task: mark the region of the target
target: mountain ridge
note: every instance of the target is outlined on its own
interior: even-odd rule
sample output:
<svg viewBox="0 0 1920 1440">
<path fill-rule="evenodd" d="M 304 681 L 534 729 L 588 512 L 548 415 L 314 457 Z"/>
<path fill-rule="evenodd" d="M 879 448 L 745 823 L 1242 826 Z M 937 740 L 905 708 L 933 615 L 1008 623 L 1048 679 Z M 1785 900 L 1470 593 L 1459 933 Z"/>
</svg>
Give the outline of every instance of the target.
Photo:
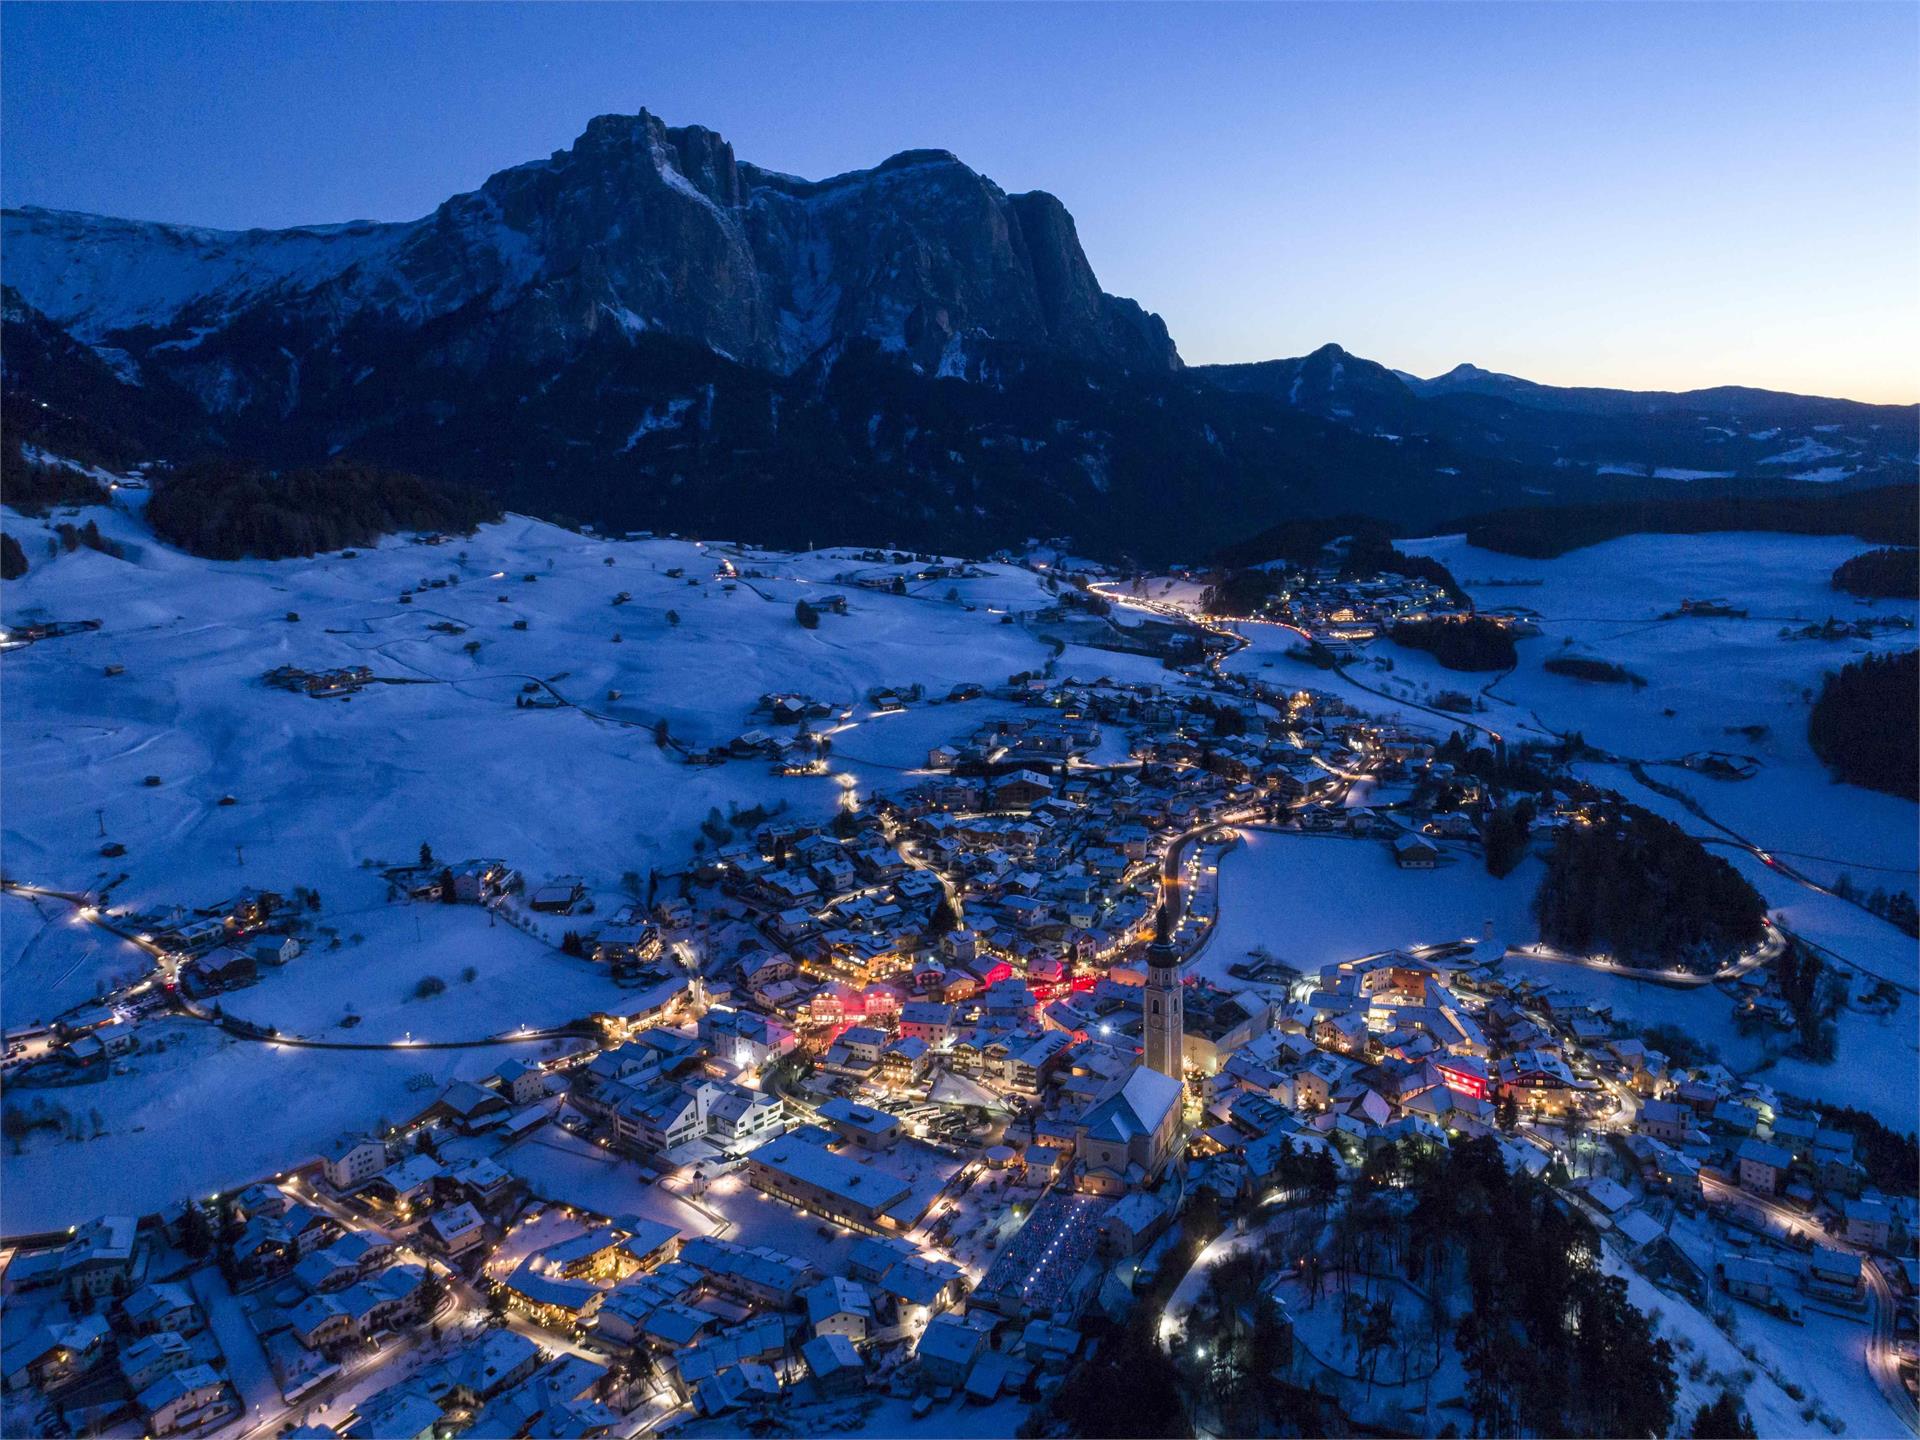
<svg viewBox="0 0 1920 1440">
<path fill-rule="evenodd" d="M 1132 302 L 1100 292 L 1063 205 L 1041 191 L 1011 196 L 944 150 L 905 150 L 872 167 L 811 182 L 737 161 L 725 138 L 700 126 L 669 127 L 646 111 L 594 117 L 571 148 L 499 171 L 416 220 L 228 231 L 32 208 L 6 211 L 7 279 L 30 305 L 92 344 L 151 329 L 183 348 L 194 328 L 232 323 L 266 302 L 327 317 L 368 316 L 427 324 L 482 300 L 496 310 L 544 300 L 577 331 L 605 321 L 631 328 L 663 328 L 759 366 L 791 373 L 832 340 L 866 335 L 936 368 L 948 343 L 977 330 L 1116 364 L 1175 370 L 1180 360 L 1162 321 Z M 880 275 L 869 259 L 887 249 L 916 263 Z M 943 235 L 961 248 L 943 256 Z"/>
<path fill-rule="evenodd" d="M 1402 524 L 1513 505 L 1656 499 L 1700 485 L 1792 490 L 1796 473 L 1848 485 L 1913 478 L 1906 414 L 1811 400 L 1769 441 L 1696 408 L 1609 414 L 1514 378 L 1456 371 L 1452 394 L 1329 344 L 1306 356 L 1242 366 L 1186 366 L 1159 315 L 1101 289 L 1066 206 L 1043 190 L 1011 194 L 943 149 L 904 150 L 875 166 L 813 181 L 754 166 L 705 126 L 671 126 L 647 112 L 594 117 L 571 147 L 501 170 L 418 219 L 228 232 L 27 207 L 5 212 L 5 414 L 25 437 L 156 459 L 214 453 L 274 468 L 346 460 L 483 486 L 520 509 L 611 525 L 724 529 L 788 539 L 833 538 L 989 548 L 1026 537 L 1072 535 L 1112 552 L 1198 553 L 1292 515 L 1370 512 Z"/>
</svg>

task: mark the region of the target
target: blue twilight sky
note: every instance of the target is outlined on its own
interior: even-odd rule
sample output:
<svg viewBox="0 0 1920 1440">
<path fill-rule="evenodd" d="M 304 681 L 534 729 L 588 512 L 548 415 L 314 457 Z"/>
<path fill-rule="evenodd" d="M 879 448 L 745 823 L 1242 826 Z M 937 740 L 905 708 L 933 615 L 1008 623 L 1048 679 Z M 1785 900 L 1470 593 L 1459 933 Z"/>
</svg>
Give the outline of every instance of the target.
<svg viewBox="0 0 1920 1440">
<path fill-rule="evenodd" d="M 744 160 L 811 177 L 863 166 L 906 147 L 946 147 L 1011 191 L 1044 187 L 1065 200 L 1104 286 L 1162 312 L 1190 363 L 1295 355 L 1326 341 L 1424 375 L 1465 360 L 1549 382 L 1648 388 L 1743 383 L 1877 400 L 1920 399 L 1920 7 L 1913 4 L 1467 5 L 696 5 L 8 5 L 0 10 L 3 200 L 226 227 L 417 216 L 496 170 L 568 145 L 594 113 L 640 109 L 721 131 Z"/>
</svg>

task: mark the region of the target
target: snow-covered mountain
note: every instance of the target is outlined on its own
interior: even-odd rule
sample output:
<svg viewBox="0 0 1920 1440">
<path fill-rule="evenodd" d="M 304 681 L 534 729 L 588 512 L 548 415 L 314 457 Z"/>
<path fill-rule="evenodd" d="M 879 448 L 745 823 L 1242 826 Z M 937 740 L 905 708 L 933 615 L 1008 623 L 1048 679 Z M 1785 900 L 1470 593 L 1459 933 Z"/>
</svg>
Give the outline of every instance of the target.
<svg viewBox="0 0 1920 1440">
<path fill-rule="evenodd" d="M 1048 193 L 1009 194 L 943 150 L 910 150 L 872 168 L 813 182 L 748 165 L 711 129 L 669 126 L 647 113 L 596 117 L 569 149 L 503 171 L 416 221 L 225 232 L 28 208 L 4 213 L 4 420 L 24 441 L 99 464 L 215 453 L 279 468 L 343 459 L 486 487 L 519 509 L 619 526 L 723 529 L 778 540 L 916 541 L 933 548 L 983 548 L 1049 534 L 1144 555 L 1190 557 L 1294 515 L 1363 513 L 1420 526 L 1503 505 L 1648 496 L 1709 476 L 1735 486 L 1793 487 L 1801 477 L 1860 484 L 1913 479 L 1912 412 L 1836 402 L 1777 421 L 1750 407 L 1632 408 L 1545 402 L 1522 382 L 1415 381 L 1330 345 L 1296 360 L 1186 369 L 1160 318 L 1100 288 L 1067 210 Z"/>
<path fill-rule="evenodd" d="M 476 311 L 488 319 L 486 340 L 564 357 L 598 331 L 671 333 L 751 365 L 789 374 L 827 346 L 865 337 L 934 371 L 970 336 L 990 336 L 1126 367 L 1168 371 L 1181 363 L 1163 324 L 1134 303 L 1102 293 L 1061 203 L 1041 192 L 1010 196 L 944 151 L 907 151 L 872 169 L 810 182 L 737 162 L 727 141 L 704 127 L 670 127 L 646 112 L 596 117 L 571 149 L 503 171 L 416 222 L 222 232 L 25 208 L 5 215 L 6 281 L 32 306 L 80 338 L 192 376 L 191 354 L 225 331 L 296 326 L 308 349 L 322 349 L 355 325 L 422 327 Z M 284 365 L 198 387 L 225 406 L 284 402 L 307 355 L 290 343 Z M 471 340 L 451 343 L 444 358 L 455 365 L 476 361 Z"/>
<path fill-rule="evenodd" d="M 1920 409 L 1736 387 L 1665 393 L 1550 386 L 1464 364 L 1438 377 L 1423 379 L 1328 345 L 1297 359 L 1194 368 L 1194 377 L 1237 393 L 1259 394 L 1372 435 L 1439 437 L 1478 457 L 1612 476 L 1679 482 L 1801 482 L 1875 484 L 1913 481 Z"/>
</svg>

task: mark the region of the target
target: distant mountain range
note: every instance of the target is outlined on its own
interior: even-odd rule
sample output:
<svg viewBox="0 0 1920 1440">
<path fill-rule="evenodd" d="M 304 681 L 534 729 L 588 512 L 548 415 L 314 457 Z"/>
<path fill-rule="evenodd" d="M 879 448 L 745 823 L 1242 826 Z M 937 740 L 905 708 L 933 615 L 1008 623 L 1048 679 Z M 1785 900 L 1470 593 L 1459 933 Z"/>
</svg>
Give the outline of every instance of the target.
<svg viewBox="0 0 1920 1440">
<path fill-rule="evenodd" d="M 1222 388 L 1266 396 L 1370 434 L 1439 437 L 1478 457 L 1612 476 L 1633 476 L 1686 482 L 1721 481 L 1881 484 L 1912 478 L 1920 439 L 1920 408 L 1880 405 L 1739 387 L 1720 387 L 1684 392 L 1652 392 L 1548 386 L 1464 364 L 1439 376 L 1424 380 L 1326 345 L 1304 357 L 1251 364 L 1199 367 L 1190 372 Z"/>
<path fill-rule="evenodd" d="M 343 456 L 484 486 L 519 508 L 622 528 L 681 528 L 787 541 L 873 540 L 978 550 L 1031 537 L 1070 536 L 1086 549 L 1157 559 L 1200 553 L 1294 515 L 1369 513 L 1411 527 L 1501 505 L 1654 497 L 1708 486 L 1749 491 L 1913 480 L 1917 411 L 1736 389 L 1667 394 L 1555 389 L 1467 367 L 1424 381 L 1326 346 L 1306 357 L 1252 365 L 1185 367 L 1160 317 L 1100 289 L 1065 207 L 1044 192 L 1009 195 L 944 151 L 910 151 L 869 170 L 811 182 L 738 162 L 726 140 L 702 127 L 670 127 L 645 113 L 595 118 L 571 149 L 505 171 L 418 221 L 226 232 L 26 208 L 4 214 L 4 420 L 14 433 L 55 453 L 107 464 L 223 452 L 276 468 Z"/>
</svg>

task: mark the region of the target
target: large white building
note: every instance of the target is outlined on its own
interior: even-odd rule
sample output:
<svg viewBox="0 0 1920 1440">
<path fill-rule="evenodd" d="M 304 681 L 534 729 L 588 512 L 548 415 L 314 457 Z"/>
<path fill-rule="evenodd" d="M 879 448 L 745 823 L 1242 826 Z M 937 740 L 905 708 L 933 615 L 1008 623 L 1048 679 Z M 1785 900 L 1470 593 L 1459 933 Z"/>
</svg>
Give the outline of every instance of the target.
<svg viewBox="0 0 1920 1440">
<path fill-rule="evenodd" d="M 388 1164 L 386 1148 L 382 1143 L 368 1138 L 350 1143 L 327 1158 L 325 1165 L 328 1180 L 338 1190 L 348 1190 L 354 1188 L 382 1172 Z"/>
</svg>

